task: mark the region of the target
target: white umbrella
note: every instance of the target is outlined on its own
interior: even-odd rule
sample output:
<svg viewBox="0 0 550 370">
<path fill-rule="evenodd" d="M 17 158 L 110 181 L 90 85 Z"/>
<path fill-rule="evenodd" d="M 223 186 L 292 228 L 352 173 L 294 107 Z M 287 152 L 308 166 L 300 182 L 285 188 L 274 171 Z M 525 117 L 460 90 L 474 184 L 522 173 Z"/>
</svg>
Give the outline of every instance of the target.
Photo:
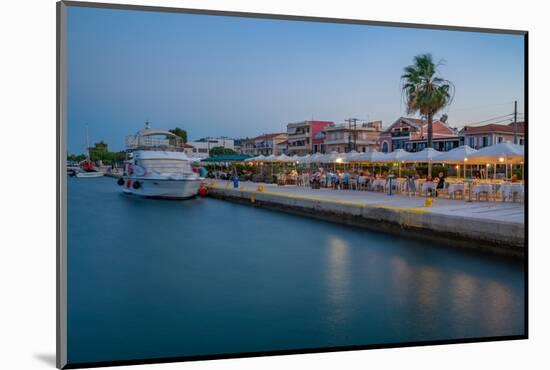
<svg viewBox="0 0 550 370">
<path fill-rule="evenodd" d="M 245 158 L 245 162 L 260 162 L 264 160 L 266 158 L 262 155 L 260 155 L 258 156 L 246 159 Z"/>
<path fill-rule="evenodd" d="M 345 160 L 349 161 L 353 159 L 353 158 L 361 153 L 354 150 L 344 154 L 344 156 Z"/>
<path fill-rule="evenodd" d="M 401 164 L 402 160 L 410 154 L 410 153 L 402 149 L 396 149 L 395 151 L 388 153 L 385 154 L 385 158 L 388 162 L 397 163 L 398 163 L 398 175 L 400 178 L 401 174 Z"/>
<path fill-rule="evenodd" d="M 474 149 L 467 145 L 463 145 L 446 152 L 442 152 L 437 158 L 437 161 L 441 163 L 461 163 L 468 160 L 473 155 L 479 151 Z"/>
<path fill-rule="evenodd" d="M 274 155 L 272 154 L 268 156 L 263 158 L 263 161 L 266 162 L 275 162 L 277 158 L 278 157 Z"/>
<path fill-rule="evenodd" d="M 476 163 L 520 163 L 524 161 L 524 146 L 507 142 L 501 143 L 483 148 L 470 156 L 469 160 Z"/>
<path fill-rule="evenodd" d="M 274 162 L 285 163 L 294 162 L 296 161 L 292 158 L 284 154 L 282 154 L 278 156 L 274 159 Z"/>
<path fill-rule="evenodd" d="M 442 153 L 432 148 L 426 148 L 421 151 L 412 153 L 410 153 L 402 159 L 403 162 L 408 163 L 413 163 L 417 162 L 424 163 L 429 163 L 434 162 L 440 154 Z"/>
<path fill-rule="evenodd" d="M 324 155 L 318 152 L 308 158 L 307 163 L 321 163 L 320 161 L 324 156 Z"/>
<path fill-rule="evenodd" d="M 305 164 L 309 163 L 309 160 L 311 156 L 310 154 L 306 154 L 305 156 L 298 156 L 296 155 L 291 158 L 295 158 L 296 162 L 300 164 Z"/>
<path fill-rule="evenodd" d="M 344 163 L 346 160 L 346 153 L 333 152 L 329 154 L 326 154 L 323 160 L 326 163 Z"/>
<path fill-rule="evenodd" d="M 350 161 L 355 162 L 381 163 L 386 162 L 386 155 L 383 153 L 379 152 L 375 150 L 371 150 L 373 151 L 369 151 L 361 153 L 350 158 Z"/>
<path fill-rule="evenodd" d="M 417 162 L 424 163 L 428 163 L 428 176 L 431 176 L 431 172 L 432 162 L 437 161 L 437 157 L 442 153 L 432 148 L 426 148 L 419 152 L 411 153 L 402 160 L 402 162 L 409 163 L 413 163 Z"/>
<path fill-rule="evenodd" d="M 474 163 L 485 163 L 504 164 L 506 171 L 506 178 L 508 178 L 508 164 L 512 165 L 515 164 L 523 164 L 524 160 L 524 147 L 520 145 L 508 142 L 504 142 L 483 148 L 468 158 Z M 495 176 L 496 174 L 496 164 L 495 166 Z"/>
<path fill-rule="evenodd" d="M 446 152 L 442 152 L 437 158 L 437 161 L 443 163 L 450 163 L 463 164 L 464 168 L 464 176 L 466 176 L 466 165 L 470 157 L 478 151 L 467 145 L 463 145 Z M 457 164 L 457 171 L 460 168 Z"/>
<path fill-rule="evenodd" d="M 385 154 L 385 159 L 390 162 L 401 162 L 404 158 L 411 154 L 410 153 L 402 149 L 396 149 L 395 151 L 391 152 Z"/>
<path fill-rule="evenodd" d="M 371 150 L 369 151 L 363 152 L 356 155 L 351 158 L 350 159 L 351 162 L 376 163 L 385 163 L 386 161 L 386 155 L 383 153 L 379 152 L 375 150 Z M 373 172 L 375 172 L 375 167 L 373 164 Z"/>
</svg>

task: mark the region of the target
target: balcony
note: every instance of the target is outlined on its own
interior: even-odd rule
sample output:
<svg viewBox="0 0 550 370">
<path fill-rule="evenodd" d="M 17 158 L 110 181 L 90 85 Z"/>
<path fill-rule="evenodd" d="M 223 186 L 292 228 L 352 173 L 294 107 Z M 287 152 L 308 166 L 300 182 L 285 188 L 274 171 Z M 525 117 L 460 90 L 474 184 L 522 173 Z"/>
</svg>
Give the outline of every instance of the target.
<svg viewBox="0 0 550 370">
<path fill-rule="evenodd" d="M 298 132 L 291 134 L 292 133 L 288 133 L 288 138 L 291 139 L 305 139 L 309 137 L 309 134 L 307 133 Z"/>
<path fill-rule="evenodd" d="M 410 133 L 407 131 L 405 132 L 398 131 L 394 132 L 391 132 L 391 136 L 394 137 L 408 137 Z"/>
</svg>

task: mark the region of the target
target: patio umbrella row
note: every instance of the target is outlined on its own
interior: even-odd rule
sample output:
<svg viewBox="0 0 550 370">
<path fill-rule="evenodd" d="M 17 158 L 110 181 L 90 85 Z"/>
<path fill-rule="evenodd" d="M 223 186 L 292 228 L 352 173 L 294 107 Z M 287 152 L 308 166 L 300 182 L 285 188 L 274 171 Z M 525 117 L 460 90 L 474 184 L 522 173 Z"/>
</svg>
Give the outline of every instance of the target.
<svg viewBox="0 0 550 370">
<path fill-rule="evenodd" d="M 309 164 L 316 163 L 320 164 L 325 163 L 349 163 L 353 162 L 364 163 L 453 163 L 484 164 L 488 163 L 517 164 L 523 163 L 524 159 L 524 147 L 520 145 L 504 142 L 477 150 L 465 145 L 461 146 L 446 152 L 441 152 L 431 148 L 426 148 L 421 151 L 412 153 L 399 149 L 389 153 L 385 153 L 376 151 L 340 153 L 334 152 L 325 154 L 317 153 L 312 155 L 298 156 L 288 156 L 284 154 L 277 156 L 273 155 L 267 156 L 260 156 L 247 159 L 245 162 L 260 162 Z"/>
</svg>

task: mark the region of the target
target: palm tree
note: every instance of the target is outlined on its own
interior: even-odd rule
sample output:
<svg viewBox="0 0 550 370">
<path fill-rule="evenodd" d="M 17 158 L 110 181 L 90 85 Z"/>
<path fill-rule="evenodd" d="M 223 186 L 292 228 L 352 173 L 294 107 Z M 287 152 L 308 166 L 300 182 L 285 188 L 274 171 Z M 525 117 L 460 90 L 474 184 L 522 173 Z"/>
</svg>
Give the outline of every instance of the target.
<svg viewBox="0 0 550 370">
<path fill-rule="evenodd" d="M 454 85 L 449 81 L 442 78 L 438 72 L 437 67 L 443 64 L 443 61 L 439 61 L 436 65 L 433 61 L 431 54 L 422 54 L 414 57 L 414 64 L 404 68 L 405 73 L 401 76 L 402 86 L 402 90 L 407 108 L 407 114 L 419 113 L 427 119 L 428 127 L 428 148 L 432 148 L 433 128 L 433 118 L 436 113 L 451 103 L 454 95 Z M 431 166 L 429 166 L 429 174 L 431 177 Z"/>
</svg>

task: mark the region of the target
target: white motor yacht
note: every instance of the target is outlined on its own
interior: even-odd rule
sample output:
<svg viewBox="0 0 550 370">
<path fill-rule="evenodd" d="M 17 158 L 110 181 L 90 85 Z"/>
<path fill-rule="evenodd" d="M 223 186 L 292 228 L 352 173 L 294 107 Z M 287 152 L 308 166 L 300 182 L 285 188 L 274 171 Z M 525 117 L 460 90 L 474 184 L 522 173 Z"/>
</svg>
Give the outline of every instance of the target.
<svg viewBox="0 0 550 370">
<path fill-rule="evenodd" d="M 166 130 L 150 128 L 147 122 L 146 127 L 134 135 L 128 136 L 126 142 L 128 157 L 125 163 L 124 176 L 117 181 L 124 193 L 147 197 L 158 198 L 187 199 L 197 195 L 203 178 L 192 171 L 191 160 L 184 152 L 183 139 Z"/>
</svg>

